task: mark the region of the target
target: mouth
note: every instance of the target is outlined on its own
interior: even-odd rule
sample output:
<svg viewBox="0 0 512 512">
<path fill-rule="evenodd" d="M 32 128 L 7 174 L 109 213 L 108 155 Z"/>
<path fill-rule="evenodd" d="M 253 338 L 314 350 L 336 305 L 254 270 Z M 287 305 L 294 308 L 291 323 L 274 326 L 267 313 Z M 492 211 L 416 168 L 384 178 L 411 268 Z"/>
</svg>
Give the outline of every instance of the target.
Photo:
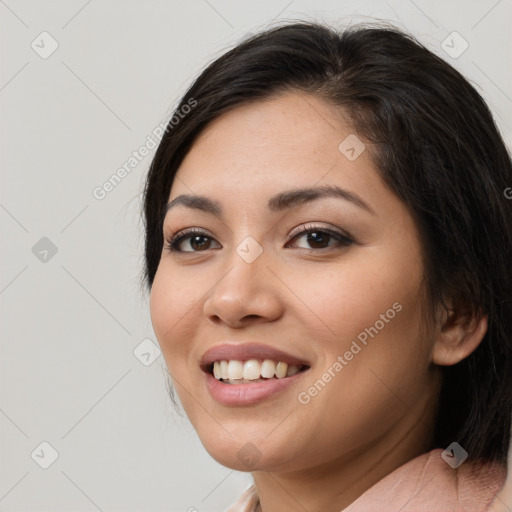
<svg viewBox="0 0 512 512">
<path fill-rule="evenodd" d="M 310 368 L 311 364 L 303 358 L 294 355 L 270 346 L 254 343 L 237 344 L 225 343 L 225 344 L 213 347 L 204 354 L 200 362 L 201 369 L 223 383 L 236 384 L 248 384 L 260 382 L 271 379 L 282 379 L 291 377 Z"/>
<path fill-rule="evenodd" d="M 208 365 L 206 369 L 209 374 L 222 383 L 234 385 L 239 384 L 253 384 L 267 381 L 273 379 L 285 379 L 307 370 L 310 366 L 303 364 L 292 364 L 282 361 L 277 361 L 269 359 L 261 359 L 233 360 L 218 360 Z"/>
<path fill-rule="evenodd" d="M 242 344 L 227 343 L 209 349 L 201 358 L 200 367 L 205 376 L 205 384 L 214 400 L 226 406 L 239 406 L 252 405 L 275 396 L 298 381 L 311 368 L 312 363 L 303 358 L 299 357 L 269 346 L 254 343 Z"/>
</svg>

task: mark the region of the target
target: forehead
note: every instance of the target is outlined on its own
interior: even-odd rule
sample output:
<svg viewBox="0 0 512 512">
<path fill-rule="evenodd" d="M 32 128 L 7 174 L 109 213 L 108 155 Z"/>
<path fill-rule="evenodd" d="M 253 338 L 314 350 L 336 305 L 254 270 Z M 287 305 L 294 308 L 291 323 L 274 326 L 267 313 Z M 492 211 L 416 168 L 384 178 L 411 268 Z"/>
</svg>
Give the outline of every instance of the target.
<svg viewBox="0 0 512 512">
<path fill-rule="evenodd" d="M 322 180 L 336 181 L 343 173 L 346 186 L 348 181 L 359 181 L 365 177 L 375 177 L 374 166 L 368 150 L 364 152 L 355 160 L 350 162 L 338 147 L 347 137 L 355 135 L 340 109 L 326 103 L 315 96 L 302 93 L 288 93 L 261 101 L 255 101 L 239 106 L 215 119 L 200 135 L 183 161 L 177 173 L 171 197 L 183 193 L 198 192 L 196 188 L 201 186 L 202 192 L 216 188 L 243 190 L 249 188 L 271 186 L 289 188 L 291 184 L 311 186 Z"/>
</svg>

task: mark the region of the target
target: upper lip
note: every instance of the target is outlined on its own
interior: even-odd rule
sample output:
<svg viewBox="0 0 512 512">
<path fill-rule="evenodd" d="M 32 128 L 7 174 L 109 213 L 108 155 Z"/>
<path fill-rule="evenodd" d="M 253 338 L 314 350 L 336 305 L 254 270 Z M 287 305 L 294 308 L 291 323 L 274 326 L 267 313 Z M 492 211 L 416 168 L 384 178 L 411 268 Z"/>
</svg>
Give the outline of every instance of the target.
<svg viewBox="0 0 512 512">
<path fill-rule="evenodd" d="M 213 347 L 207 350 L 200 359 L 200 366 L 204 371 L 209 372 L 212 362 L 224 360 L 241 360 L 243 361 L 251 359 L 269 359 L 278 362 L 284 362 L 290 364 L 311 366 L 307 360 L 271 346 L 257 343 L 224 343 Z"/>
</svg>

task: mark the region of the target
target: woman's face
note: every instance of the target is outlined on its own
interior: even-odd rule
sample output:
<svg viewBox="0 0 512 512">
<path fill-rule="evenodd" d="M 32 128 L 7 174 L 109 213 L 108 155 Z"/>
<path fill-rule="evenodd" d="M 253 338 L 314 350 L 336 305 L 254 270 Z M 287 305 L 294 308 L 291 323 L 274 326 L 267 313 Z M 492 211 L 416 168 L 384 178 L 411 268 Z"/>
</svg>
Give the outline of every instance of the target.
<svg viewBox="0 0 512 512">
<path fill-rule="evenodd" d="M 432 368 L 433 335 L 425 330 L 423 318 L 423 269 L 417 228 L 405 206 L 380 178 L 369 154 L 339 111 L 314 96 L 295 93 L 240 106 L 211 123 L 195 143 L 178 170 L 169 196 L 169 203 L 181 197 L 165 215 L 164 239 L 183 234 L 183 229 L 194 228 L 197 232 L 175 243 L 175 251 L 169 250 L 166 241 L 151 292 L 151 320 L 175 386 L 187 414 L 207 450 L 220 463 L 239 470 L 285 471 L 299 470 L 349 459 L 361 453 L 373 453 L 377 457 L 398 445 L 415 449 L 426 444 L 433 403 L 436 403 L 438 375 Z M 227 383 L 212 376 L 212 361 L 230 361 L 227 372 L 233 380 L 240 377 L 239 371 L 249 379 L 273 369 L 272 361 L 289 363 L 289 374 L 297 363 L 303 371 L 283 378 Z M 287 372 L 284 364 L 274 369 L 282 376 Z M 209 199 L 183 200 L 183 195 Z M 219 364 L 218 372 L 225 372 L 226 363 Z M 312 192 L 294 195 L 305 188 Z"/>
</svg>

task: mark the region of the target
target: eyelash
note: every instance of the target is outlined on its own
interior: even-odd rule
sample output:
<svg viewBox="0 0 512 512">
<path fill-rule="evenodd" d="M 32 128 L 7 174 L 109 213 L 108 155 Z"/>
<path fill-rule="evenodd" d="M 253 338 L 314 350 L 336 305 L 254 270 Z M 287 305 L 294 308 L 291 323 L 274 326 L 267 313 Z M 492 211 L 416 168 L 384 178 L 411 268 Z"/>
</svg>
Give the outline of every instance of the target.
<svg viewBox="0 0 512 512">
<path fill-rule="evenodd" d="M 309 224 L 303 224 L 296 229 L 303 229 L 297 232 L 292 236 L 291 241 L 312 233 L 316 233 L 330 236 L 336 240 L 335 246 L 330 246 L 323 248 L 310 248 L 312 249 L 298 248 L 308 251 L 326 251 L 338 247 L 347 247 L 353 244 L 355 241 L 350 235 L 330 229 Z M 180 253 L 195 253 L 204 252 L 208 250 L 202 251 L 183 251 L 178 248 L 182 241 L 189 239 L 194 236 L 202 236 L 213 239 L 208 233 L 201 229 L 197 228 L 188 228 L 171 236 L 166 242 L 165 248 L 171 252 Z"/>
</svg>

